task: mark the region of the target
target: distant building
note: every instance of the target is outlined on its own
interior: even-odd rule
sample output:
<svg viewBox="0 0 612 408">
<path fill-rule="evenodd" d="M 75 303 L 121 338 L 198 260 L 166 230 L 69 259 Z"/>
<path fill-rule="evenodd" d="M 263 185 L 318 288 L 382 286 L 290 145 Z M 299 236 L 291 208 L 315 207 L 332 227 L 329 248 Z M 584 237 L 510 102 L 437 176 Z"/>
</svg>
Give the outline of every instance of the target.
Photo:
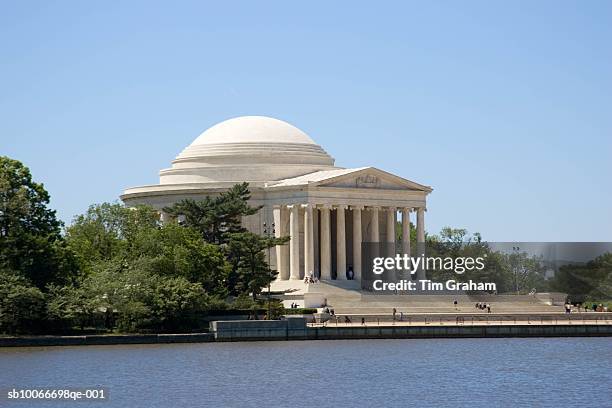
<svg viewBox="0 0 612 408">
<path fill-rule="evenodd" d="M 276 248 L 270 261 L 273 268 L 279 271 L 278 280 L 299 280 L 311 272 L 322 280 L 345 280 L 347 268 L 352 268 L 357 281 L 361 275 L 361 242 L 395 242 L 395 224 L 401 211 L 403 222 L 403 236 L 409 236 L 410 214 L 415 212 L 418 241 L 424 242 L 424 219 L 427 195 L 433 190 L 429 187 L 372 167 L 352 168 L 335 167 L 333 158 L 306 134 L 288 123 L 268 117 L 246 116 L 224 121 L 205 131 L 180 153 L 172 163 L 172 167 L 160 171 L 160 184 L 127 188 L 121 197 L 126 205 L 148 204 L 160 210 L 162 221 L 168 217 L 161 209 L 183 199 L 198 199 L 221 192 L 237 183 L 249 181 L 252 194 L 252 205 L 264 205 L 260 212 L 243 220 L 244 226 L 255 233 L 263 234 L 263 224 L 270 226 L 274 223 L 276 236 L 291 235 L 291 244 Z M 403 244 L 403 251 L 408 253 L 409 243 L 407 239 Z M 371 142 L 377 143 L 374 135 Z"/>
</svg>

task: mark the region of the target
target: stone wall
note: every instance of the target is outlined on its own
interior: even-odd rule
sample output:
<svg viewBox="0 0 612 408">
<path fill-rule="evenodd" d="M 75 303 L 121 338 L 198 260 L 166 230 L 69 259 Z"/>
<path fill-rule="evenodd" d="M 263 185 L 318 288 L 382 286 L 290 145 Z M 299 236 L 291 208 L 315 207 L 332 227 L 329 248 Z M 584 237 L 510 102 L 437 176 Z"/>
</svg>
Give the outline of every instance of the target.
<svg viewBox="0 0 612 408">
<path fill-rule="evenodd" d="M 285 340 L 313 340 L 399 338 L 457 338 L 500 337 L 569 337 L 612 336 L 612 325 L 608 324 L 595 325 L 591 324 L 565 324 L 561 325 L 547 324 L 530 324 L 502 325 L 493 323 L 486 325 L 466 325 L 450 326 L 438 325 L 416 326 L 393 326 L 388 324 L 380 326 L 375 324 L 347 326 L 336 326 L 332 324 L 325 327 L 307 327 L 305 318 L 291 318 L 286 320 L 274 321 L 221 321 L 212 323 L 211 330 L 215 337 L 215 341 L 225 342 L 232 341 Z"/>
</svg>

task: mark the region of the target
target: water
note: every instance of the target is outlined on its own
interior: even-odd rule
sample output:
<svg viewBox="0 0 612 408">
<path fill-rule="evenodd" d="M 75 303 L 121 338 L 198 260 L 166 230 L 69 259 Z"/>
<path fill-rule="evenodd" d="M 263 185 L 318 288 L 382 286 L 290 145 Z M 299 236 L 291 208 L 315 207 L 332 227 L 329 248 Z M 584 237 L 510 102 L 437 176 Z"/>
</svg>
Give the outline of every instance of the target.
<svg viewBox="0 0 612 408">
<path fill-rule="evenodd" d="M 100 407 L 219 407 L 252 406 L 293 407 L 407 407 L 487 407 L 526 406 L 549 407 L 612 407 L 612 338 L 555 338 L 551 339 L 447 339 L 263 342 L 178 345 L 139 345 L 0 349 L 0 388 L 71 387 L 106 387 L 110 399 L 104 403 L 68 402 L 55 403 L 41 401 L 17 402 L 0 399 L 0 406 L 17 407 L 95 406 Z"/>
</svg>

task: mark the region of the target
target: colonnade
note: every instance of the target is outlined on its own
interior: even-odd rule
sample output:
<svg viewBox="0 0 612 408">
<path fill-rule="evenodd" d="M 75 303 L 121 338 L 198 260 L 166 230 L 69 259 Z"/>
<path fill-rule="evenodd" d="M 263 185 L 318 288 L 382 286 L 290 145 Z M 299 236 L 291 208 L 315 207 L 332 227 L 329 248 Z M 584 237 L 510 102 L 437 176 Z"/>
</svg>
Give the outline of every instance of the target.
<svg viewBox="0 0 612 408">
<path fill-rule="evenodd" d="M 351 206 L 343 204 L 293 204 L 274 206 L 273 211 L 274 222 L 276 226 L 274 234 L 278 237 L 291 235 L 290 245 L 276 246 L 276 264 L 279 272 L 278 280 L 301 279 L 308 273 L 316 274 L 323 280 L 332 280 L 332 245 L 335 245 L 336 279 L 346 280 L 347 264 L 351 264 L 355 280 L 361 280 L 362 254 L 362 242 L 376 243 L 381 242 L 379 218 L 384 219 L 386 231 L 383 238 L 384 242 L 395 245 L 396 239 L 395 228 L 398 210 L 402 215 L 402 238 L 401 247 L 402 253 L 410 254 L 410 214 L 416 211 L 416 221 L 417 243 L 423 243 L 425 239 L 424 217 L 425 207 L 414 207 Z M 352 259 L 347 260 L 347 239 L 346 235 L 348 214 L 350 214 L 352 225 Z M 369 230 L 363 231 L 364 212 L 369 212 Z M 335 212 L 335 242 L 332 242 L 332 210 Z M 303 230 L 300 229 L 300 220 L 303 216 Z M 302 236 L 304 241 L 302 246 L 299 240 Z M 369 236 L 362 236 L 365 231 Z M 381 212 L 386 215 L 380 218 Z M 303 263 L 299 262 L 303 256 Z"/>
</svg>

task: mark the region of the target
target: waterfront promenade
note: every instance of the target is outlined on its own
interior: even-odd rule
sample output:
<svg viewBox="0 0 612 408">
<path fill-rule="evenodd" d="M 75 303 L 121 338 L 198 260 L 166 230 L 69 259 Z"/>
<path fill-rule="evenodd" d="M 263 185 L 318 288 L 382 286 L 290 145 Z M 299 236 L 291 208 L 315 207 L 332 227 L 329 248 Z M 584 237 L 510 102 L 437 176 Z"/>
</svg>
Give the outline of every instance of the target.
<svg viewBox="0 0 612 408">
<path fill-rule="evenodd" d="M 434 338 L 567 337 L 612 336 L 612 313 L 550 314 L 480 314 L 440 313 L 403 316 L 402 320 L 393 320 L 393 315 L 365 315 L 352 318 L 350 323 L 339 317 L 317 322 L 313 316 L 288 316 L 283 320 L 240 320 L 211 322 L 210 332 L 201 333 L 175 334 L 127 334 L 60 336 L 34 336 L 0 337 L 0 347 L 62 346 L 93 345 L 196 343 L 239 341 L 324 340 L 359 339 Z"/>
<path fill-rule="evenodd" d="M 406 338 L 477 338 L 500 337 L 547 337 L 612 336 L 612 316 L 607 314 L 584 319 L 571 318 L 571 315 L 545 316 L 527 316 L 492 315 L 471 319 L 475 316 L 455 315 L 434 316 L 430 315 L 403 321 L 384 321 L 378 318 L 347 322 L 334 319 L 323 322 L 313 322 L 307 323 L 305 318 L 293 317 L 279 321 L 219 321 L 211 323 L 211 329 L 216 341 L 299 340 L 375 339 Z"/>
<path fill-rule="evenodd" d="M 453 326 L 480 325 L 503 325 L 507 326 L 526 325 L 612 325 L 612 313 L 605 314 L 581 315 L 503 315 L 460 315 L 452 315 L 446 314 L 438 316 L 430 314 L 420 316 L 416 315 L 407 316 L 402 319 L 393 320 L 392 316 L 364 315 L 365 322 L 362 323 L 361 318 L 351 319 L 350 323 L 340 318 L 331 320 L 321 323 L 308 323 L 308 327 L 344 327 L 367 326 L 418 326 L 441 325 Z"/>
</svg>

